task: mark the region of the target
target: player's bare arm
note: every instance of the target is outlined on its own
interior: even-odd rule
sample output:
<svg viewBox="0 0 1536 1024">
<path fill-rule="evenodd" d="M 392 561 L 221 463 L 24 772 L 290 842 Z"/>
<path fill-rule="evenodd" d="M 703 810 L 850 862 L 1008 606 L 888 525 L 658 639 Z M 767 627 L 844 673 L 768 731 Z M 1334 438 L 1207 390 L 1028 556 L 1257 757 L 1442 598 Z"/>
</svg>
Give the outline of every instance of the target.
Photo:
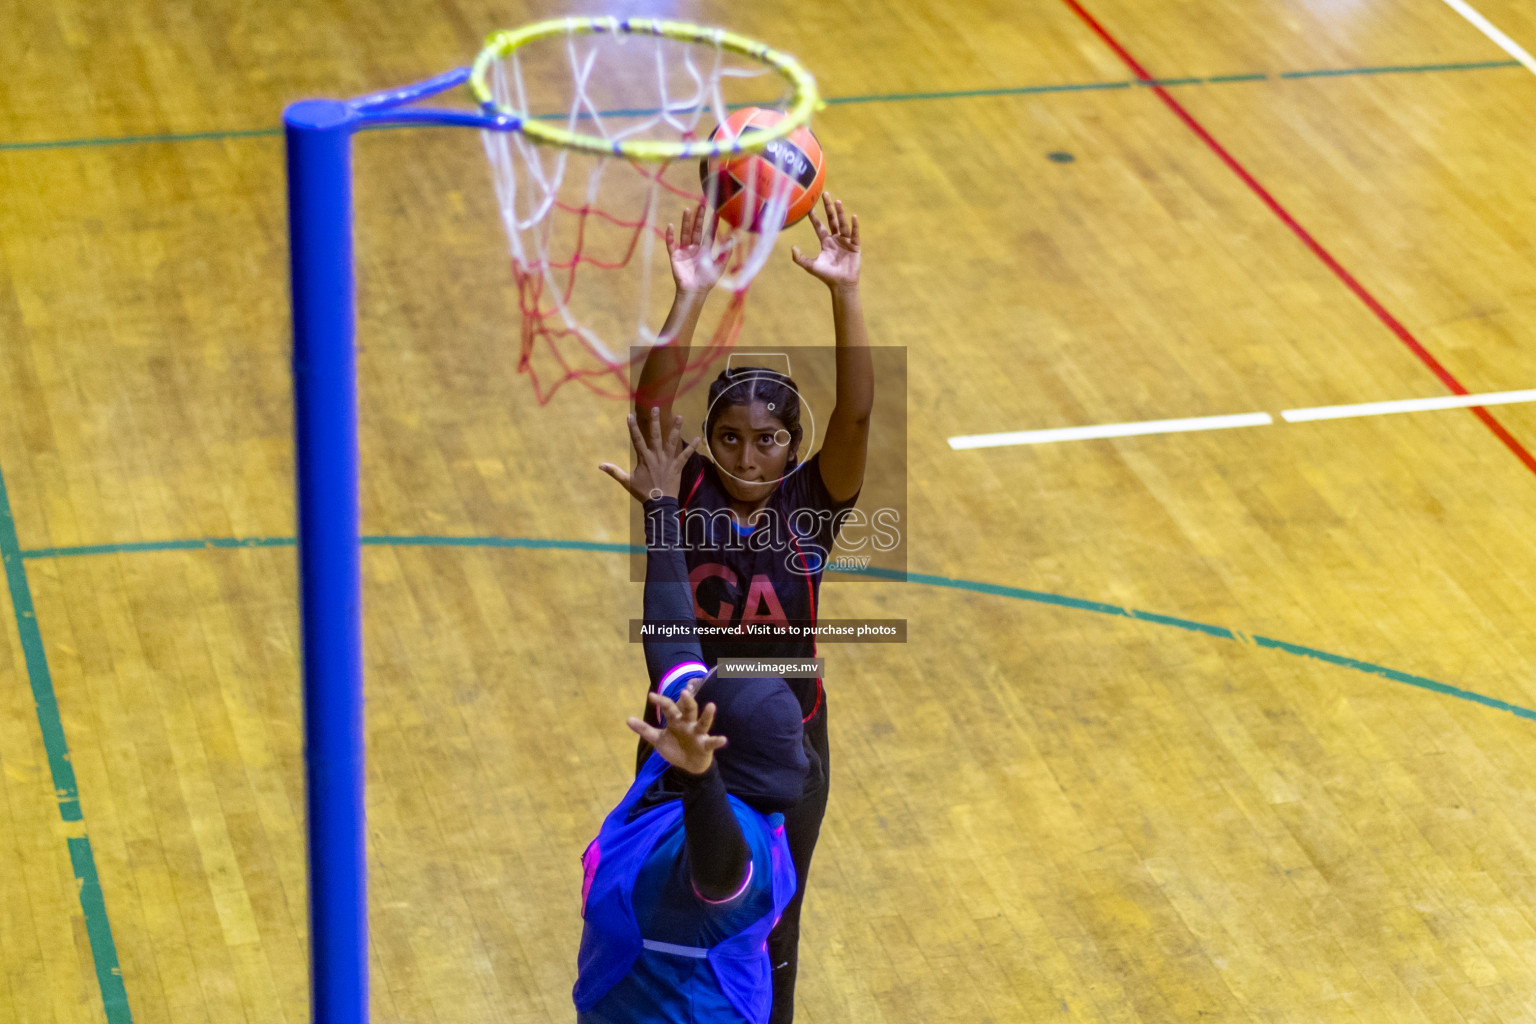
<svg viewBox="0 0 1536 1024">
<path fill-rule="evenodd" d="M 662 421 L 670 420 L 672 403 L 706 299 L 724 271 L 731 250 L 728 244 L 715 251 L 714 240 L 718 219 L 707 215 L 703 202 L 692 209 L 684 209 L 677 230 L 669 222 L 664 235 L 675 287 L 674 300 L 660 332 L 660 337 L 672 339 L 668 344 L 655 346 L 647 355 L 636 392 L 635 411 L 644 421 L 652 408 L 660 408 Z"/>
<path fill-rule="evenodd" d="M 867 451 L 869 423 L 874 401 L 873 368 L 859 290 L 861 250 L 857 215 L 845 211 L 842 202 L 824 193 L 822 197 L 826 221 L 824 225 L 812 211 L 809 218 L 820 248 L 813 257 L 793 246 L 791 255 L 796 264 L 826 285 L 831 293 L 836 344 L 836 401 L 820 456 L 820 473 L 830 495 L 839 502 L 855 496 L 862 487 Z"/>
</svg>

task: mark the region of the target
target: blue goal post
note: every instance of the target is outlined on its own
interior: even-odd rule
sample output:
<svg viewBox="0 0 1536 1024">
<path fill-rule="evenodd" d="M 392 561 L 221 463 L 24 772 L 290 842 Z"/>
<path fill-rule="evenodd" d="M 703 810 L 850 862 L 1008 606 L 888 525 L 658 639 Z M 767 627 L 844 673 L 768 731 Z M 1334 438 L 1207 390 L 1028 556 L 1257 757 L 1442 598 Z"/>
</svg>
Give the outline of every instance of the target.
<svg viewBox="0 0 1536 1024">
<path fill-rule="evenodd" d="M 284 112 L 288 180 L 299 557 L 305 738 L 312 1019 L 319 1024 L 365 1024 L 368 1019 L 367 911 L 361 620 L 359 461 L 355 342 L 355 291 L 352 244 L 351 144 L 353 133 L 372 127 L 408 123 L 508 128 L 511 119 L 462 111 L 401 107 L 466 82 L 471 69 L 462 68 L 418 85 L 354 101 L 308 100 L 292 104 Z"/>
</svg>

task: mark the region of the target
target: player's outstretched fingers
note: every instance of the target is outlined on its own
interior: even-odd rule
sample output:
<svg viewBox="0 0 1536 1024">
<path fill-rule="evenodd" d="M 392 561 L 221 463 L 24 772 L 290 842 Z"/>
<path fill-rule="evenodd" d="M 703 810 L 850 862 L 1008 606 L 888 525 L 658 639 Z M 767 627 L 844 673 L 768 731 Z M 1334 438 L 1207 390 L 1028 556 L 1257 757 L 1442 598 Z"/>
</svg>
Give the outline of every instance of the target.
<svg viewBox="0 0 1536 1024">
<path fill-rule="evenodd" d="M 853 248 L 858 249 L 860 243 L 858 219 L 856 214 L 852 214 L 851 218 L 850 241 Z"/>
<path fill-rule="evenodd" d="M 814 210 L 808 213 L 808 219 L 814 231 L 819 242 L 824 242 L 829 235 L 829 230 L 818 218 Z"/>
<path fill-rule="evenodd" d="M 681 440 L 682 417 L 678 416 L 673 440 L 669 441 L 669 445 L 673 448 L 672 464 L 671 469 L 679 474 L 689 458 L 697 451 L 702 441 L 701 436 L 697 436 L 685 445 Z"/>
<path fill-rule="evenodd" d="M 626 723 L 629 728 L 640 736 L 654 748 L 662 735 L 661 730 L 633 717 L 629 717 Z"/>
<path fill-rule="evenodd" d="M 660 406 L 652 406 L 649 424 L 650 446 L 651 451 L 659 454 L 663 451 L 660 412 Z"/>
<path fill-rule="evenodd" d="M 696 720 L 698 713 L 698 705 L 694 698 L 694 690 L 690 687 L 684 689 L 677 699 L 675 705 L 681 721 L 685 724 L 691 724 Z"/>
<path fill-rule="evenodd" d="M 658 712 L 668 721 L 678 717 L 680 713 L 677 705 L 663 694 L 652 691 L 647 697 L 656 708 Z"/>
<path fill-rule="evenodd" d="M 630 489 L 631 482 L 629 473 L 613 463 L 601 463 L 598 468 L 603 472 L 610 476 L 627 489 Z"/>
<path fill-rule="evenodd" d="M 643 436 L 639 428 L 638 419 L 635 413 L 629 413 L 626 418 L 626 422 L 630 433 L 632 445 L 638 452 L 643 450 L 644 444 Z"/>
</svg>

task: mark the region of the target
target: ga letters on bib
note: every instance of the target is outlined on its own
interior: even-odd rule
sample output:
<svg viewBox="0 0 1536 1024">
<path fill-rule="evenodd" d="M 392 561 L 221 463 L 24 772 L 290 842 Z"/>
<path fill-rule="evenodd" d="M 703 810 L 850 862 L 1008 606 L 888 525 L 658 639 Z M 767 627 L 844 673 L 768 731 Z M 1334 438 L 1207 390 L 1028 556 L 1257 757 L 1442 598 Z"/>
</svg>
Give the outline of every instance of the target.
<svg viewBox="0 0 1536 1024">
<path fill-rule="evenodd" d="M 820 584 L 827 559 L 843 521 L 858 499 L 857 495 L 839 503 L 831 497 L 821 477 L 819 453 L 796 467 L 779 484 L 749 528 L 738 524 L 731 518 L 729 496 L 713 463 L 695 452 L 686 463 L 682 474 L 680 510 L 682 542 L 699 625 L 739 627 L 742 634 L 753 624 L 780 626 L 815 623 Z M 713 666 L 719 657 L 804 658 L 815 657 L 815 636 L 713 636 L 706 634 L 700 637 L 705 663 Z M 817 703 L 817 679 L 788 679 L 807 716 Z"/>
</svg>

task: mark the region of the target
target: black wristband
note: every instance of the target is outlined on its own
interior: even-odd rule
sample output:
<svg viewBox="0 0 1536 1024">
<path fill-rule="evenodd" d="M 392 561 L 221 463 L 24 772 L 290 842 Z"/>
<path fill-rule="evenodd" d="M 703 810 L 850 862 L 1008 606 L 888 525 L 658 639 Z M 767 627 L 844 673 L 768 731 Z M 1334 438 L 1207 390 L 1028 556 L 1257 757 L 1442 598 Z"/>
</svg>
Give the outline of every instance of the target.
<svg viewBox="0 0 1536 1024">
<path fill-rule="evenodd" d="M 697 774 L 689 772 L 674 765 L 669 765 L 668 771 L 671 777 L 685 794 L 700 791 L 709 787 L 719 776 L 718 762 L 712 758 L 710 766 L 703 772 Z"/>
</svg>

